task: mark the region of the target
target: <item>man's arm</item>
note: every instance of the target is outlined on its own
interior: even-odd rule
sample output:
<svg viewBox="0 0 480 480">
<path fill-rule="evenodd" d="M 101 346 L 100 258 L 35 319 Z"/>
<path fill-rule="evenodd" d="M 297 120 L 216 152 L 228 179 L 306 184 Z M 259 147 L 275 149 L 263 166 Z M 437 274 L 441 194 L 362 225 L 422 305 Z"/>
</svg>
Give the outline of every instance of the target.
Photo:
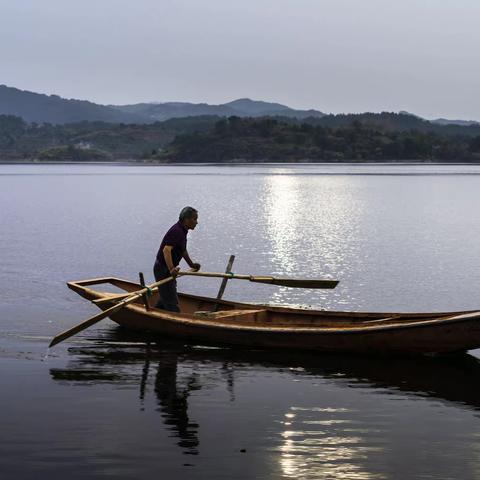
<svg viewBox="0 0 480 480">
<path fill-rule="evenodd" d="M 198 263 L 192 261 L 189 255 L 187 250 L 186 249 L 183 253 L 183 257 L 190 267 L 196 271 L 198 271 L 201 267 L 202 266 Z"/>
<path fill-rule="evenodd" d="M 163 253 L 166 264 L 169 271 L 175 277 L 179 270 L 179 267 L 175 267 L 173 263 L 172 256 L 172 252 L 173 246 L 169 245 L 165 245 L 163 249 Z"/>
</svg>

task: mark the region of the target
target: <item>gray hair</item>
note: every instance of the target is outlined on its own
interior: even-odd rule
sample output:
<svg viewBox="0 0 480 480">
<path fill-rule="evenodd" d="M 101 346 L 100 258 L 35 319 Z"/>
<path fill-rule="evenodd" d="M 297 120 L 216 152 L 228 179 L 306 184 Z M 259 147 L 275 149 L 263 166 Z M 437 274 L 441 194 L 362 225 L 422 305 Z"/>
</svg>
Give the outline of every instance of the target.
<svg viewBox="0 0 480 480">
<path fill-rule="evenodd" d="M 190 206 L 185 206 L 181 211 L 179 215 L 179 221 L 182 221 L 188 218 L 192 218 L 195 214 L 198 214 L 198 211 L 194 208 Z"/>
</svg>

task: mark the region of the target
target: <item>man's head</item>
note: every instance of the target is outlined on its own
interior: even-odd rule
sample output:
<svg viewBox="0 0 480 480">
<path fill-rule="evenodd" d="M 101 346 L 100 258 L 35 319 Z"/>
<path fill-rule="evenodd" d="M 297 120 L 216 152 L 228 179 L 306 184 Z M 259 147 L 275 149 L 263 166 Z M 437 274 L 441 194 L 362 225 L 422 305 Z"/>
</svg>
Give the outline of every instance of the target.
<svg viewBox="0 0 480 480">
<path fill-rule="evenodd" d="M 185 228 L 193 230 L 195 228 L 198 222 L 198 211 L 192 207 L 186 205 L 181 211 L 179 215 L 179 220 Z"/>
</svg>

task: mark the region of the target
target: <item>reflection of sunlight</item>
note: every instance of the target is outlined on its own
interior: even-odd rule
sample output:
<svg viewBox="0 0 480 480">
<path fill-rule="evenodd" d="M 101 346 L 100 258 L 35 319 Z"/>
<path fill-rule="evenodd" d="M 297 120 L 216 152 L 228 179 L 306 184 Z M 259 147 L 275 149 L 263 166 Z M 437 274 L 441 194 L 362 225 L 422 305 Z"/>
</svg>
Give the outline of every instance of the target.
<svg viewBox="0 0 480 480">
<path fill-rule="evenodd" d="M 268 202 L 266 206 L 266 217 L 267 223 L 273 242 L 275 261 L 282 268 L 284 272 L 289 273 L 295 268 L 295 263 L 294 258 L 290 254 L 293 247 L 298 248 L 299 237 L 298 234 L 298 213 L 300 208 L 298 204 L 299 198 L 298 185 L 298 179 L 294 176 L 267 176 L 268 188 Z"/>
<path fill-rule="evenodd" d="M 280 449 L 281 456 L 280 461 L 282 471 L 284 476 L 306 479 L 314 478 L 335 479 L 381 479 L 386 477 L 368 471 L 365 464 L 369 454 L 373 452 L 381 452 L 381 448 L 368 445 L 362 435 L 362 429 L 357 427 L 354 422 L 346 418 L 332 418 L 348 412 L 350 410 L 333 408 L 323 409 L 314 408 L 306 409 L 293 408 L 284 416 L 288 421 L 282 423 L 287 427 L 281 434 L 282 442 Z M 311 430 L 316 424 L 322 427 L 317 430 Z M 320 415 L 328 418 L 318 419 Z M 295 429 L 291 426 L 295 422 Z"/>
<path fill-rule="evenodd" d="M 265 177 L 264 202 L 264 221 L 270 248 L 269 255 L 276 269 L 273 273 L 279 275 L 315 276 L 319 278 L 337 278 L 342 281 L 348 278 L 353 266 L 353 262 L 361 258 L 357 250 L 358 220 L 362 213 L 362 207 L 355 193 L 355 186 L 350 178 L 330 176 L 317 176 L 308 178 L 291 175 L 273 175 Z M 302 303 L 301 292 L 294 292 L 290 289 L 280 289 L 272 296 L 272 300 Z M 336 297 L 336 304 L 341 303 L 339 289 L 327 294 L 318 291 L 320 297 L 332 299 Z"/>
</svg>

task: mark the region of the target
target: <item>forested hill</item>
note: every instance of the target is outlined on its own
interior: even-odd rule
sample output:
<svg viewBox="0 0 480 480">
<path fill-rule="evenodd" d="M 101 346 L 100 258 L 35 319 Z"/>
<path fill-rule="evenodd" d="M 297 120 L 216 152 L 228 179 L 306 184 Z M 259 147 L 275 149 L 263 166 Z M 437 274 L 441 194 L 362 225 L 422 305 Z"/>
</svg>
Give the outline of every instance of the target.
<svg viewBox="0 0 480 480">
<path fill-rule="evenodd" d="M 19 117 L 0 115 L 0 161 L 19 160 L 79 161 L 98 160 L 133 160 L 149 157 L 170 143 L 177 135 L 182 134 L 207 131 L 213 128 L 219 117 L 194 117 L 183 119 L 173 119 L 152 124 L 114 124 L 102 122 L 83 122 L 65 125 L 27 123 Z"/>
<path fill-rule="evenodd" d="M 177 136 L 167 149 L 156 156 L 160 160 L 172 162 L 229 162 L 239 160 L 251 162 L 269 161 L 282 162 L 311 161 L 331 161 L 335 162 L 352 161 L 395 161 L 399 160 L 422 161 L 474 162 L 480 160 L 480 126 L 459 127 L 463 134 L 450 133 L 449 127 L 439 127 L 423 130 L 415 130 L 382 128 L 356 120 L 351 124 L 338 127 L 315 125 L 308 123 L 289 123 L 271 119 L 243 119 L 236 117 L 216 122 L 214 130 Z"/>
<path fill-rule="evenodd" d="M 346 127 L 351 125 L 356 122 L 386 131 L 400 131 L 415 130 L 427 132 L 436 132 L 443 135 L 476 135 L 480 134 L 480 123 L 472 121 L 463 121 L 457 120 L 453 121 L 443 120 L 439 120 L 429 121 L 415 115 L 406 112 L 398 113 L 389 112 L 373 113 L 366 112 L 358 114 L 332 114 L 326 115 L 320 118 L 311 118 L 303 119 L 302 123 L 332 127 Z"/>
<path fill-rule="evenodd" d="M 101 122 L 84 122 L 62 125 L 27 123 L 19 117 L 0 115 L 0 161 L 20 160 L 59 161 L 122 160 L 138 160 L 156 162 L 187 162 L 276 161 L 280 162 L 313 161 L 459 161 L 465 162 L 480 161 L 480 126 L 433 125 L 415 117 L 395 114 L 366 114 L 362 116 L 351 116 L 349 124 L 344 117 L 331 116 L 333 122 L 341 121 L 340 126 L 323 125 L 318 122 L 329 120 L 311 118 L 300 121 L 296 119 L 220 117 L 211 116 L 179 118 L 148 124 L 116 124 Z M 415 123 L 418 128 L 408 128 L 411 122 Z"/>
</svg>

